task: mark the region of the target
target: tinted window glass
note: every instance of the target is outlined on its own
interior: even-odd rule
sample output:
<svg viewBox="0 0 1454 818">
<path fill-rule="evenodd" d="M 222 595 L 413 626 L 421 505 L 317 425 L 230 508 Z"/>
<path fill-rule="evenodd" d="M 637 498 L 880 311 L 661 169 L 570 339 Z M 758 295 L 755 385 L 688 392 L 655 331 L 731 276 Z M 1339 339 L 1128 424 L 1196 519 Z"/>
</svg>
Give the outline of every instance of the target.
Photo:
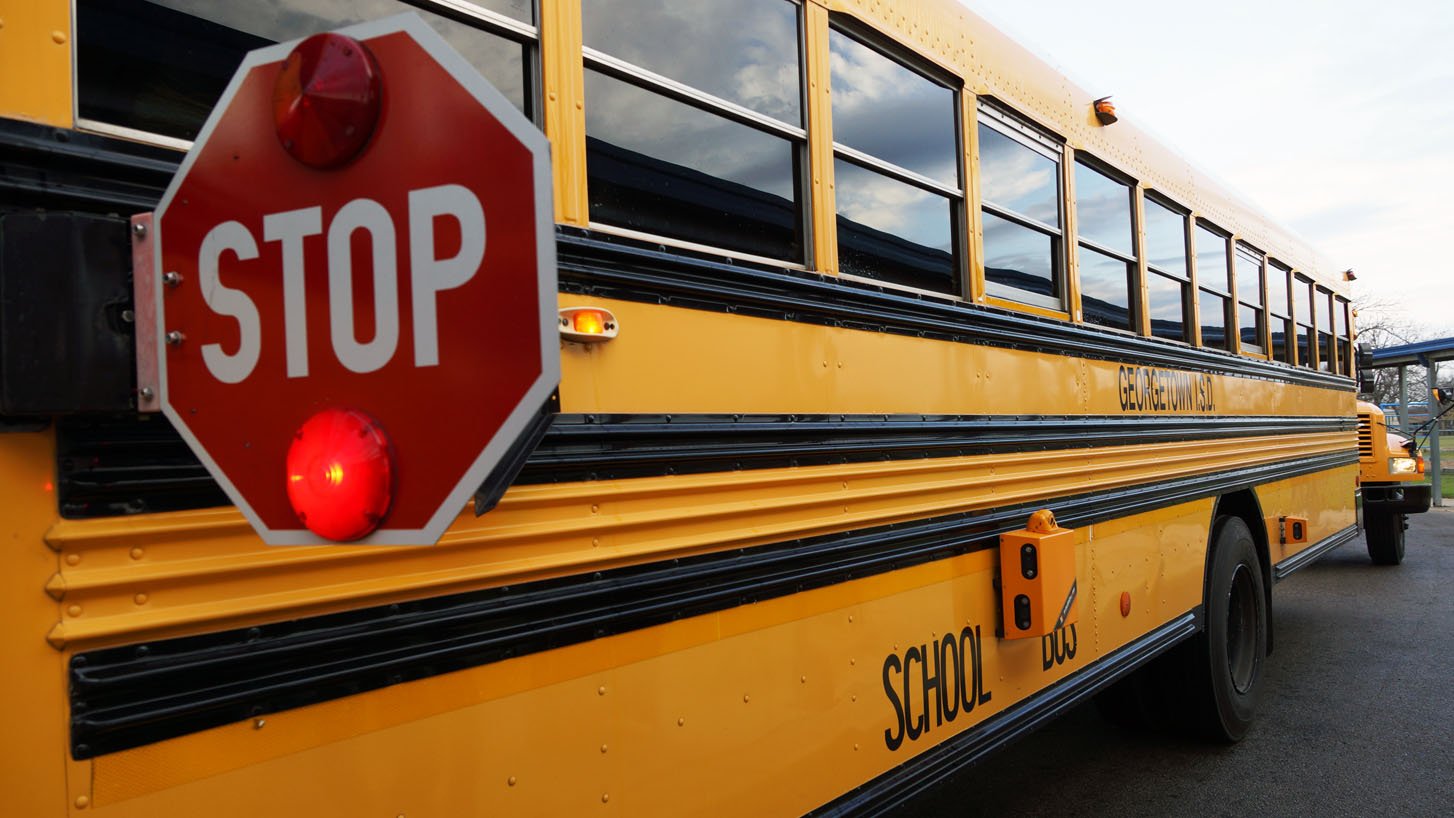
<svg viewBox="0 0 1454 818">
<path fill-rule="evenodd" d="M 1288 282 L 1289 270 L 1269 263 L 1267 275 L 1268 307 L 1275 315 L 1289 316 L 1288 299 Z"/>
<path fill-rule="evenodd" d="M 1271 346 L 1269 351 L 1272 359 L 1282 361 L 1291 361 L 1288 357 L 1288 331 L 1289 323 L 1286 319 L 1274 318 L 1269 321 L 1270 340 Z"/>
<path fill-rule="evenodd" d="M 1060 294 L 1058 283 L 1059 279 L 1054 237 L 1016 224 L 984 211 L 983 218 L 985 274 L 987 281 L 1034 293 L 1058 298 Z"/>
<path fill-rule="evenodd" d="M 980 181 L 982 198 L 1000 207 L 1013 211 L 1054 227 L 1059 227 L 1059 200 L 1058 163 L 1047 157 L 981 123 L 979 127 Z"/>
<path fill-rule="evenodd" d="M 1237 295 L 1239 301 L 1250 304 L 1259 305 L 1263 304 L 1263 299 L 1261 279 L 1261 261 L 1249 257 L 1241 252 L 1236 255 L 1236 273 Z"/>
<path fill-rule="evenodd" d="M 345 6 L 326 0 L 281 0 L 270 4 L 205 2 L 201 0 L 167 0 L 157 3 L 134 0 L 76 0 L 78 110 L 81 117 L 185 140 L 193 140 L 246 52 L 276 42 L 409 11 L 418 13 L 518 108 L 528 113 L 527 68 L 529 49 L 525 45 L 394 0 L 367 0 Z M 529 1 L 488 4 L 529 21 Z"/>
<path fill-rule="evenodd" d="M 1318 296 L 1318 302 L 1320 310 L 1318 318 L 1318 327 L 1320 331 L 1332 332 L 1334 324 L 1333 317 L 1333 297 L 1331 292 L 1319 289 L 1317 292 Z"/>
<path fill-rule="evenodd" d="M 1296 321 L 1303 324 L 1312 324 L 1311 292 L 1311 282 L 1295 276 L 1293 294 Z"/>
<path fill-rule="evenodd" d="M 1319 356 L 1318 369 L 1324 371 L 1331 371 L 1332 355 L 1331 343 L 1332 345 L 1331 335 L 1319 332 L 1317 335 L 1319 347 Z"/>
<path fill-rule="evenodd" d="M 1227 261 L 1227 242 L 1226 238 L 1198 224 L 1196 231 L 1196 267 L 1199 286 L 1224 293 L 1228 292 L 1229 275 Z"/>
<path fill-rule="evenodd" d="M 1146 197 L 1144 204 L 1146 252 L 1148 264 L 1165 271 L 1184 276 L 1189 275 L 1186 260 L 1186 218 Z"/>
<path fill-rule="evenodd" d="M 799 260 L 802 256 L 802 238 L 795 203 L 798 192 L 797 152 L 788 141 L 588 70 L 585 77 L 588 168 L 591 218 L 596 221 L 783 260 Z"/>
<path fill-rule="evenodd" d="M 952 203 L 947 199 L 839 159 L 835 163 L 836 204 L 838 211 L 839 264 L 841 272 L 940 292 L 956 292 L 958 288 L 953 255 Z"/>
<path fill-rule="evenodd" d="M 1300 365 L 1309 367 L 1313 366 L 1311 354 L 1310 341 L 1310 331 L 1306 326 L 1299 325 L 1297 329 L 1297 342 L 1298 360 Z"/>
<path fill-rule="evenodd" d="M 1151 323 L 1152 336 L 1181 341 L 1186 340 L 1185 303 L 1185 290 L 1187 285 L 1179 281 L 1152 272 L 1147 279 L 1147 307 Z"/>
<path fill-rule="evenodd" d="M 1083 316 L 1085 321 L 1105 326 L 1128 330 L 1132 329 L 1129 293 L 1129 286 L 1134 266 L 1116 258 L 1082 247 L 1079 254 L 1079 276 Z"/>
<path fill-rule="evenodd" d="M 1243 348 L 1254 347 L 1261 349 L 1263 345 L 1262 336 L 1263 311 L 1254 307 L 1238 304 L 1238 325 L 1240 341 Z"/>
<path fill-rule="evenodd" d="M 951 187 L 959 188 L 957 135 L 956 92 L 934 82 L 836 30 L 830 31 L 833 140 Z"/>
<path fill-rule="evenodd" d="M 1131 212 L 1131 190 L 1129 186 L 1119 182 L 1077 161 L 1075 168 L 1076 229 L 1079 236 L 1129 256 L 1135 256 Z"/>
<path fill-rule="evenodd" d="M 797 6 L 784 0 L 583 0 L 582 11 L 584 44 L 666 77 L 797 126 L 802 123 L 800 84 Z"/>
<path fill-rule="evenodd" d="M 1352 357 L 1351 348 L 1348 340 L 1339 340 L 1337 344 L 1339 355 L 1339 370 L 1342 374 L 1351 375 Z"/>
<path fill-rule="evenodd" d="M 1200 293 L 1200 323 L 1203 346 L 1222 349 L 1228 349 L 1228 340 L 1226 332 L 1226 310 L 1228 298 L 1204 291 Z"/>
</svg>

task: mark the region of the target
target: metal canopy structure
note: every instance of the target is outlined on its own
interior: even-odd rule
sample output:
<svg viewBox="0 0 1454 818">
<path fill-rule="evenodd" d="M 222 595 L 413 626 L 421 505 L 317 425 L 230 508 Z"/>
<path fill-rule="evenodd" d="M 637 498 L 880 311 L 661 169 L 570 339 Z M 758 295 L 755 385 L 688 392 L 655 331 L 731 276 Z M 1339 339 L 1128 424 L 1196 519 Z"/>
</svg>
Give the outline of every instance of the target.
<svg viewBox="0 0 1454 818">
<path fill-rule="evenodd" d="M 1438 362 L 1454 360 L 1454 336 L 1439 339 L 1376 349 L 1371 352 L 1374 369 L 1397 368 L 1399 384 L 1399 404 L 1398 408 L 1400 428 L 1408 429 L 1408 401 L 1406 371 L 1409 366 L 1423 366 L 1427 372 L 1427 382 L 1430 389 L 1437 385 L 1437 366 Z M 1433 423 L 1429 433 L 1430 463 L 1433 505 L 1443 506 L 1438 423 Z M 1437 414 L 1438 406 L 1429 395 L 1428 399 L 1431 415 Z"/>
</svg>

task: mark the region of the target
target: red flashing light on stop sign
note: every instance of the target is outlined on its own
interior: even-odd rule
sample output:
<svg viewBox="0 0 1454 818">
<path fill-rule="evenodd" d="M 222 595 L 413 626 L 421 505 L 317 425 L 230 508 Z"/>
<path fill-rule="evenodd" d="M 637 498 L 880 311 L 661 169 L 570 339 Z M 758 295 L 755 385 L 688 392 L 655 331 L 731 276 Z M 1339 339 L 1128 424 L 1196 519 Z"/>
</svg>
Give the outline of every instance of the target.
<svg viewBox="0 0 1454 818">
<path fill-rule="evenodd" d="M 336 168 L 349 163 L 362 151 L 374 132 L 381 110 L 381 74 L 373 57 L 358 40 L 335 33 L 324 33 L 310 36 L 297 45 L 282 64 L 273 90 L 273 115 L 279 141 L 289 154 L 303 164 L 320 169 Z"/>
<path fill-rule="evenodd" d="M 290 502 L 300 521 L 313 533 L 330 540 L 345 542 L 362 538 L 377 528 L 388 510 L 393 494 L 393 467 L 388 438 L 381 427 L 364 413 L 351 409 L 330 408 L 313 415 L 296 432 L 286 458 L 287 491 Z"/>
</svg>

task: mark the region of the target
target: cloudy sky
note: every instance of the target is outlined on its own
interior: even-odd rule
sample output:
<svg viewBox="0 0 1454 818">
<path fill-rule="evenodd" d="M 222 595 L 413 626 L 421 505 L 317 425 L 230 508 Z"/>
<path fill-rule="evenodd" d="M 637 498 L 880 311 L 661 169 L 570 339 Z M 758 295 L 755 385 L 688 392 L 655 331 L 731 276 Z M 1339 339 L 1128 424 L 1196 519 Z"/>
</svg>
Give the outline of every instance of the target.
<svg viewBox="0 0 1454 818">
<path fill-rule="evenodd" d="M 1112 94 L 1121 117 L 1132 119 L 1314 245 L 1336 265 L 1355 269 L 1354 301 L 1384 301 L 1403 312 L 1430 337 L 1454 336 L 1454 208 L 1447 200 L 1454 187 L 1454 2 L 1317 0 L 1226 0 L 1214 5 L 1168 3 L 1164 0 L 961 0 L 1095 95 Z"/>
</svg>

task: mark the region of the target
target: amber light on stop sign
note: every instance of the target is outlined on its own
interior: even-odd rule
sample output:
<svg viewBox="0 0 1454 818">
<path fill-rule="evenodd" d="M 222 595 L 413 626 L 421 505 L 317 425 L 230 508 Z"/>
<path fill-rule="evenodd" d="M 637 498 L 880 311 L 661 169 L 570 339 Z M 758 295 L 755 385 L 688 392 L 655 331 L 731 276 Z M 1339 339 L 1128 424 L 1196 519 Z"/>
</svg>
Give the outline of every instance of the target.
<svg viewBox="0 0 1454 818">
<path fill-rule="evenodd" d="M 372 136 L 380 116 L 382 88 L 381 74 L 373 57 L 363 45 L 350 37 L 333 33 L 311 35 L 298 44 L 282 64 L 273 92 L 273 115 L 279 141 L 289 154 L 303 164 L 320 169 L 336 168 L 347 164 L 359 154 Z"/>
<path fill-rule="evenodd" d="M 361 411 L 331 407 L 312 416 L 296 432 L 286 458 L 287 489 L 289 500 L 300 521 L 312 532 L 327 539 L 343 542 L 361 539 L 379 526 L 392 501 L 394 471 L 388 438 L 381 426 Z"/>
</svg>

